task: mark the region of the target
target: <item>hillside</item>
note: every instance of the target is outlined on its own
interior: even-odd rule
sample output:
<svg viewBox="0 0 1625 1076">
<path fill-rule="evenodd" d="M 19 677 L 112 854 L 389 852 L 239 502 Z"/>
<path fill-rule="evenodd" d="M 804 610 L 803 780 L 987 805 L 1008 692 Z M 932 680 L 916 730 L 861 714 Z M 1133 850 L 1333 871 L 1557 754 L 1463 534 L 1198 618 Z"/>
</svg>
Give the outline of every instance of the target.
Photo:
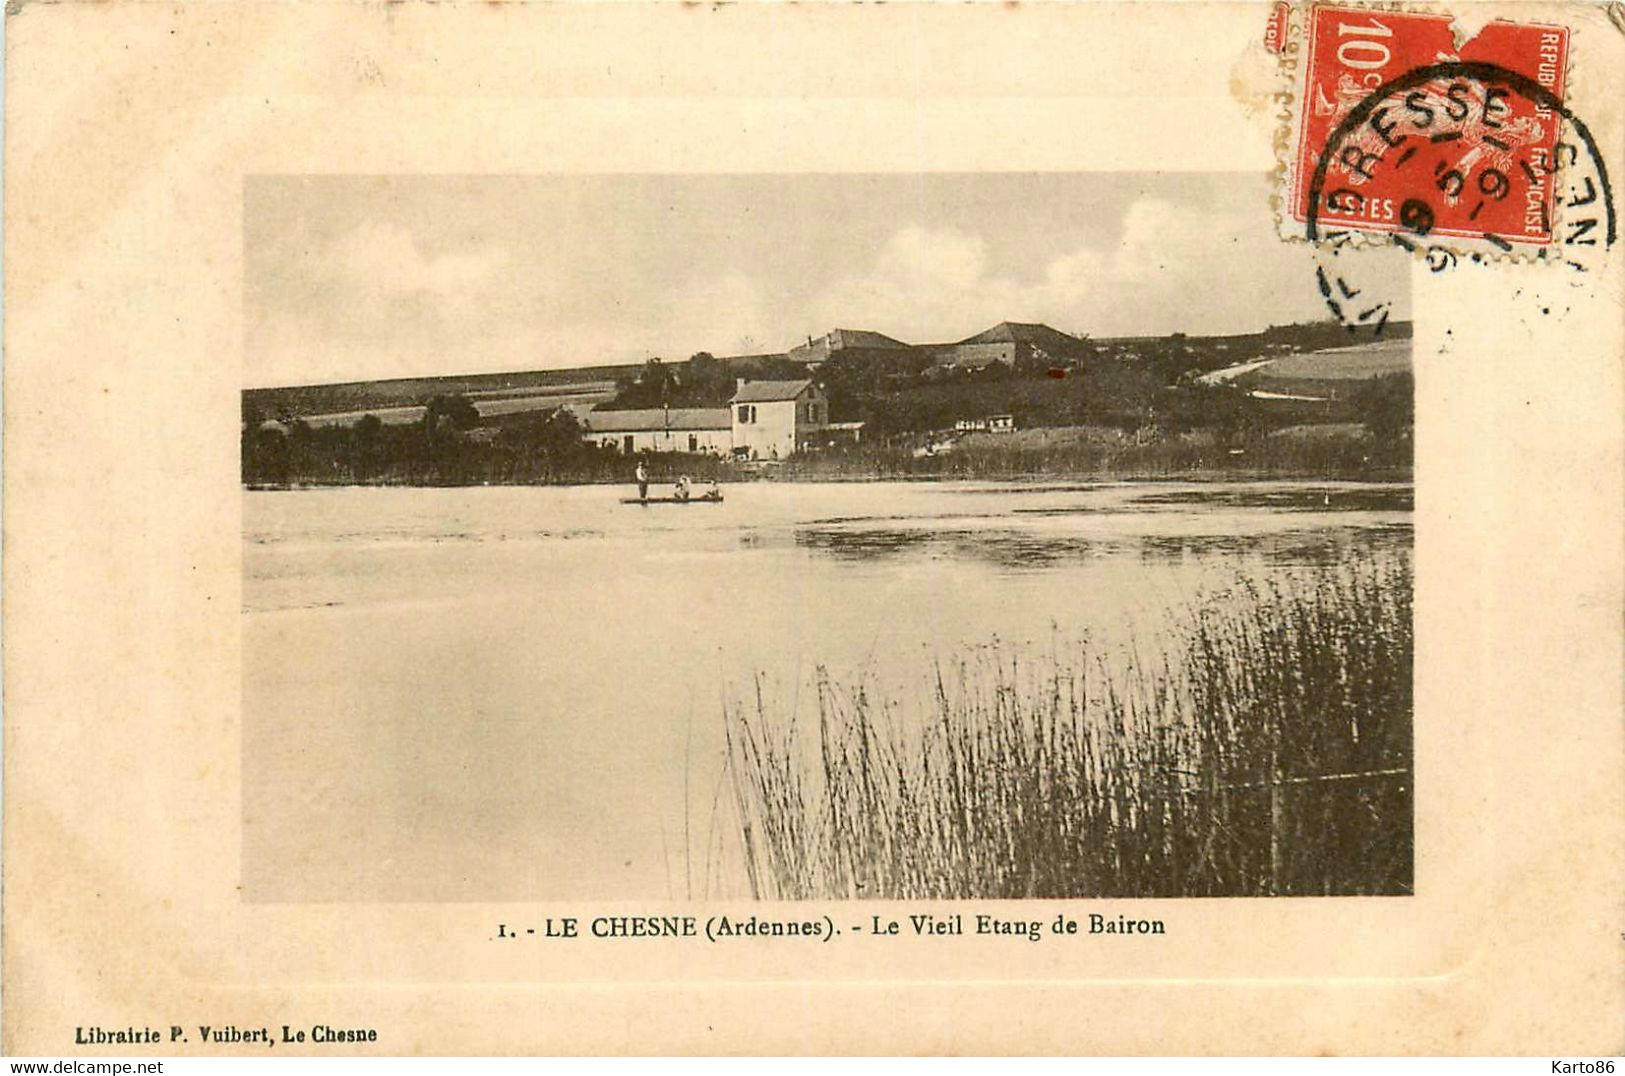
<svg viewBox="0 0 1625 1076">
<path fill-rule="evenodd" d="M 565 407 L 572 411 L 725 406 L 739 379 L 817 377 L 829 390 L 833 419 L 866 422 L 876 435 L 942 429 L 962 418 L 1011 413 L 1021 427 L 1103 423 L 1126 427 L 1169 421 L 1203 422 L 1205 403 L 1193 410 L 1189 395 L 1173 391 L 1174 385 L 1239 388 L 1259 401 L 1276 397 L 1316 406 L 1345 398 L 1352 383 L 1409 368 L 1410 324 L 1390 323 L 1383 339 L 1350 346 L 1348 329 L 1333 323 L 1281 326 L 1248 335 L 1078 338 L 1035 323 L 1003 322 L 956 345 L 843 346 L 819 364 L 800 362 L 787 352 L 716 357 L 702 351 L 686 361 L 612 365 L 244 390 L 244 420 L 301 419 L 312 427 L 349 426 L 370 413 L 389 426 L 418 422 L 434 397 L 466 396 L 482 423 Z M 996 363 L 977 370 L 941 365 L 934 349 L 946 346 L 992 345 L 1008 341 L 1042 345 L 1048 368 L 1013 371 Z M 863 330 L 838 330 L 843 345 L 870 342 Z M 1333 419 L 1331 411 L 1299 408 L 1300 417 Z"/>
<path fill-rule="evenodd" d="M 1408 373 L 1411 368 L 1411 339 L 1372 340 L 1356 345 L 1313 352 L 1291 354 L 1252 360 L 1215 370 L 1196 379 L 1205 386 L 1231 385 L 1258 399 L 1285 397 L 1304 400 L 1334 401 L 1345 398 L 1362 383 L 1378 377 Z"/>
<path fill-rule="evenodd" d="M 474 374 L 353 382 L 307 386 L 247 389 L 242 392 L 245 412 L 265 417 L 308 417 L 353 412 L 359 415 L 376 409 L 421 407 L 436 395 L 464 395 L 474 399 L 516 398 L 585 391 L 613 392 L 617 383 L 636 377 L 642 367 L 638 365 L 613 365 L 552 370 Z"/>
</svg>

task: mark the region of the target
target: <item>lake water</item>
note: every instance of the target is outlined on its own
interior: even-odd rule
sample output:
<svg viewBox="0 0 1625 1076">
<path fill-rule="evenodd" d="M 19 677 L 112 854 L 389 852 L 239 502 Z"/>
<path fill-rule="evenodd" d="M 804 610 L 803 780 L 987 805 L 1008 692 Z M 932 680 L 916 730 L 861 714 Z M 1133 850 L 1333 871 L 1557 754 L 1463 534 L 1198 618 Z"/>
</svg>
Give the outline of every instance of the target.
<svg viewBox="0 0 1625 1076">
<path fill-rule="evenodd" d="M 718 803 L 724 700 L 752 693 L 757 676 L 776 697 L 793 698 L 820 665 L 906 696 L 938 661 L 994 641 L 1017 650 L 1088 632 L 1093 639 L 1154 635 L 1167 616 L 1248 579 L 1325 571 L 1372 553 L 1411 555 L 1411 487 L 1346 483 L 759 483 L 726 487 L 724 505 L 622 506 L 627 488 L 346 489 L 244 493 L 244 889 L 250 900 L 639 900 L 727 892 L 725 801 Z"/>
</svg>

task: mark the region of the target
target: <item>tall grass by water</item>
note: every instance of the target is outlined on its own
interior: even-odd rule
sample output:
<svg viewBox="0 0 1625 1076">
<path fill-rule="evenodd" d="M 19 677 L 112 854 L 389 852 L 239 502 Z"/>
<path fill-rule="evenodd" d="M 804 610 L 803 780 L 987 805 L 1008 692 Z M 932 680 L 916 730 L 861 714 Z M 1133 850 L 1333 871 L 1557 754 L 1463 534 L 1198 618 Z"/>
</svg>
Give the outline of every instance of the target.
<svg viewBox="0 0 1625 1076">
<path fill-rule="evenodd" d="M 1413 460 L 1408 437 L 1375 438 L 1357 426 L 1321 424 L 1275 431 L 1257 430 L 1245 436 L 1218 438 L 1210 430 L 1186 435 L 1161 434 L 1142 440 L 1131 434 L 1099 427 L 1023 432 L 1016 435 L 975 434 L 937 455 L 917 456 L 911 444 L 866 444 L 791 457 L 778 472 L 779 477 L 811 480 L 929 478 L 996 480 L 1031 476 L 1130 479 L 1218 476 L 1350 478 L 1407 476 Z"/>
<path fill-rule="evenodd" d="M 1405 894 L 1412 886 L 1412 580 L 1408 560 L 1384 557 L 1266 583 L 1246 582 L 1172 615 L 1166 627 L 1112 647 L 1076 639 L 1042 653 L 994 644 L 935 667 L 919 699 L 883 698 L 864 677 L 845 682 L 821 668 L 809 706 L 779 705 L 758 683 L 751 699 L 727 708 L 730 773 L 750 888 L 761 899 L 1103 897 Z"/>
</svg>

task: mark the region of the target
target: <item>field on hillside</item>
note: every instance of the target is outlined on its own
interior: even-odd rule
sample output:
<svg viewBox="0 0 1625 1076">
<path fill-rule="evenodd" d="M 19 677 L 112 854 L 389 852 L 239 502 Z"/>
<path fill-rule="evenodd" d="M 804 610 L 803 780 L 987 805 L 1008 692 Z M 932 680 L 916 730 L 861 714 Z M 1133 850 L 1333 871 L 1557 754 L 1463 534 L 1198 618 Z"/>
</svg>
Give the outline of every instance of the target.
<svg viewBox="0 0 1625 1076">
<path fill-rule="evenodd" d="M 539 392 L 535 390 L 501 390 L 488 393 L 478 392 L 466 394 L 474 406 L 482 421 L 565 408 L 581 414 L 608 399 L 614 390 L 612 384 L 606 388 L 598 388 L 592 391 L 576 391 L 582 386 L 564 386 Z M 298 415 L 313 428 L 349 427 L 367 415 L 376 416 L 385 426 L 400 426 L 421 422 L 427 410 L 427 404 L 416 404 L 408 406 L 387 407 Z"/>
<path fill-rule="evenodd" d="M 1245 391 L 1318 398 L 1330 400 L 1346 398 L 1357 385 L 1375 378 L 1410 373 L 1412 342 L 1409 338 L 1380 340 L 1349 347 L 1252 360 L 1214 371 L 1198 379 L 1204 385 L 1232 385 Z"/>
<path fill-rule="evenodd" d="M 593 394 L 606 398 L 614 393 L 617 379 L 635 377 L 641 366 L 608 366 L 585 369 L 530 371 L 375 381 L 295 387 L 246 389 L 243 393 L 244 411 L 269 418 L 283 415 L 306 418 L 354 412 L 356 418 L 370 411 L 423 406 L 435 395 L 464 395 L 475 401 L 556 394 Z"/>
<path fill-rule="evenodd" d="M 1411 367 L 1411 339 L 1381 341 L 1350 347 L 1317 352 L 1287 355 L 1269 360 L 1259 371 L 1272 377 L 1323 380 L 1346 379 L 1362 379 L 1409 371 Z"/>
</svg>

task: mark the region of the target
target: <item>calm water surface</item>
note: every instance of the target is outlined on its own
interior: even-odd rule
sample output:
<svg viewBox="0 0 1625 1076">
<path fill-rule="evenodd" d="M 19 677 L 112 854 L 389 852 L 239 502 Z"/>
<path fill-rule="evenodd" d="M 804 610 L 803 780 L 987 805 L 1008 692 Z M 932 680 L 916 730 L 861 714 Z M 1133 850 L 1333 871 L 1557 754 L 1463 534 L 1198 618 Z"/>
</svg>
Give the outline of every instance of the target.
<svg viewBox="0 0 1625 1076">
<path fill-rule="evenodd" d="M 908 698 L 937 660 L 979 645 L 1042 646 L 1061 638 L 1153 638 L 1168 615 L 1247 579 L 1326 571 L 1373 552 L 1409 557 L 1412 495 L 1409 485 L 1314 483 L 1116 483 L 1107 485 L 956 483 L 762 484 L 727 487 L 724 505 L 625 506 L 626 488 L 350 489 L 244 493 L 244 886 L 254 900 L 431 900 L 660 899 L 727 885 L 702 867 L 727 825 L 716 822 L 723 699 L 748 693 L 758 675 L 775 695 L 794 696 L 820 664 Z"/>
</svg>

